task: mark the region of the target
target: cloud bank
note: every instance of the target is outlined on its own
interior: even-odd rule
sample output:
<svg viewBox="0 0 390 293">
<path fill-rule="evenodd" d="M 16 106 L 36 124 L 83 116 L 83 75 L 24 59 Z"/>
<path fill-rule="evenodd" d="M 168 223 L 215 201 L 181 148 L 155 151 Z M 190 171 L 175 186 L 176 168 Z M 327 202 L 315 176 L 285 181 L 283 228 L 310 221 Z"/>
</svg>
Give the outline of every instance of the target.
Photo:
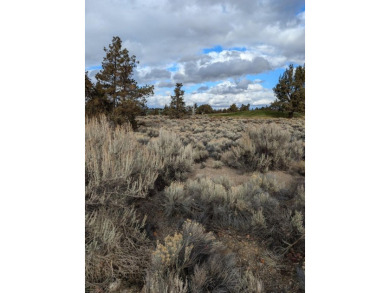
<svg viewBox="0 0 390 293">
<path fill-rule="evenodd" d="M 113 36 L 120 36 L 124 47 L 140 61 L 134 78 L 142 84 L 155 84 L 156 97 L 149 99 L 149 105 L 161 105 L 159 98 L 165 101 L 166 91 L 171 91 L 177 81 L 187 86 L 193 86 L 193 90 L 186 91 L 188 102 L 206 102 L 217 108 L 226 101 L 259 103 L 274 100 L 271 88 L 264 88 L 259 83 L 248 84 L 247 89 L 239 88 L 235 80 L 247 81 L 250 75 L 254 76 L 259 74 L 268 73 L 289 63 L 303 64 L 305 59 L 305 22 L 304 1 L 290 0 L 263 0 L 259 1 L 247 0 L 217 0 L 213 1 L 203 0 L 136 0 L 132 1 L 118 0 L 86 0 L 86 44 L 85 67 L 99 66 L 105 54 L 103 48 L 109 45 Z M 93 77 L 98 70 L 92 70 L 89 74 Z M 218 84 L 209 86 L 210 81 Z"/>
</svg>

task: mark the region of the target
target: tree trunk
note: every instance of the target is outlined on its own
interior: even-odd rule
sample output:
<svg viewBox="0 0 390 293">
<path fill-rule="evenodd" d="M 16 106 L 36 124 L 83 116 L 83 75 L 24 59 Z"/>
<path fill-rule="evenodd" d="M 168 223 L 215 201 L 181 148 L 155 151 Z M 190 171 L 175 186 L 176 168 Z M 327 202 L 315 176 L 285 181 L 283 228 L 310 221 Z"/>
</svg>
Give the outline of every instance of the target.
<svg viewBox="0 0 390 293">
<path fill-rule="evenodd" d="M 293 113 L 295 112 L 292 111 L 288 113 L 288 118 L 293 118 Z"/>
</svg>

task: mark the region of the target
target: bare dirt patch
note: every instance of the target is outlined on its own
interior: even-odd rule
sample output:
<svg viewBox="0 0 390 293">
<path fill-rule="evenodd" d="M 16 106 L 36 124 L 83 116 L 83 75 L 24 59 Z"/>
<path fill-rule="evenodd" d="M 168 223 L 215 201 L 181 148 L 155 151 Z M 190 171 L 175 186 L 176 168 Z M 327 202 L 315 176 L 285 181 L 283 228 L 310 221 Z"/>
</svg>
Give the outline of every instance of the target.
<svg viewBox="0 0 390 293">
<path fill-rule="evenodd" d="M 232 186 L 236 186 L 244 183 L 250 179 L 251 175 L 250 173 L 244 173 L 241 171 L 225 166 L 223 166 L 219 169 L 213 168 L 213 164 L 217 161 L 209 157 L 205 162 L 195 164 L 193 172 L 190 174 L 189 179 L 194 180 L 198 178 L 205 178 L 214 179 L 223 176 L 227 177 L 231 181 Z"/>
</svg>

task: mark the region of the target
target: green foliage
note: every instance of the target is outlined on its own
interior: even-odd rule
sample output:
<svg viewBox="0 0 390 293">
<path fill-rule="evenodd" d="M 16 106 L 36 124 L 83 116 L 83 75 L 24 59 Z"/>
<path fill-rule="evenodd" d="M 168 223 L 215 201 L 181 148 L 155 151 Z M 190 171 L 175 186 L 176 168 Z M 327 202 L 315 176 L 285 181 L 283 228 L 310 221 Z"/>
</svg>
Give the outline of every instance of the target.
<svg viewBox="0 0 390 293">
<path fill-rule="evenodd" d="M 263 109 L 259 109 L 257 110 L 245 111 L 241 111 L 229 113 L 222 111 L 222 113 L 215 113 L 211 114 L 211 116 L 220 117 L 225 117 L 246 118 L 286 118 L 288 117 L 288 113 L 272 110 Z M 298 118 L 302 116 L 302 115 L 298 113 L 294 113 L 293 118 Z"/>
<path fill-rule="evenodd" d="M 170 105 L 169 114 L 170 118 L 179 118 L 183 117 L 186 112 L 184 99 L 183 98 L 184 94 L 184 90 L 180 88 L 184 85 L 181 83 L 176 83 L 176 87 L 174 91 L 175 95 L 171 97 L 171 101 Z"/>
<path fill-rule="evenodd" d="M 204 104 L 200 106 L 196 109 L 196 114 L 209 114 L 213 113 L 213 111 L 212 107 L 208 104 Z"/>
<path fill-rule="evenodd" d="M 228 112 L 237 112 L 238 110 L 238 108 L 234 102 L 228 109 Z"/>
<path fill-rule="evenodd" d="M 249 103 L 246 105 L 242 104 L 239 110 L 240 111 L 249 111 L 250 110 L 249 107 L 250 109 L 250 104 Z"/>
<path fill-rule="evenodd" d="M 305 113 L 305 66 L 299 66 L 294 69 L 292 63 L 279 79 L 279 83 L 273 88 L 273 90 L 277 98 L 274 103 L 272 103 L 271 107 L 280 111 L 288 112 L 289 118 L 292 118 L 294 112 Z"/>
<path fill-rule="evenodd" d="M 94 115 L 104 113 L 109 115 L 115 123 L 122 124 L 129 121 L 134 128 L 136 128 L 136 116 L 146 114 L 146 98 L 153 94 L 154 87 L 147 85 L 140 87 L 133 78 L 134 71 L 139 62 L 134 55 L 130 56 L 126 48 L 122 49 L 122 42 L 120 38 L 115 35 L 108 49 L 104 48 L 106 55 L 103 60 L 102 65 L 102 69 L 96 76 L 98 92 L 95 99 L 90 97 L 93 90 L 92 82 L 86 78 L 86 99 L 95 101 L 89 103 L 86 107 L 86 115 Z"/>
<path fill-rule="evenodd" d="M 89 77 L 88 76 L 88 71 L 86 71 L 85 74 L 85 102 L 87 102 L 93 98 L 94 92 L 94 86 Z"/>
<path fill-rule="evenodd" d="M 88 76 L 88 72 L 85 72 L 85 111 L 87 116 L 99 116 L 103 114 L 108 115 L 112 111 L 113 107 L 113 103 L 109 101 L 105 95 L 101 83 L 94 85 Z"/>
<path fill-rule="evenodd" d="M 160 109 L 156 108 L 152 108 L 154 109 L 149 109 L 149 112 L 146 114 L 151 115 L 159 115 L 160 113 Z"/>
<path fill-rule="evenodd" d="M 163 115 L 168 116 L 170 112 L 170 108 L 166 105 L 165 105 L 161 113 Z"/>
<path fill-rule="evenodd" d="M 123 125 L 125 123 L 129 123 L 131 124 L 133 129 L 137 129 L 137 123 L 135 119 L 137 115 L 141 114 L 141 110 L 139 106 L 135 101 L 129 100 L 125 100 L 120 104 L 116 107 L 114 109 L 111 116 L 112 121 L 119 125 Z"/>
</svg>

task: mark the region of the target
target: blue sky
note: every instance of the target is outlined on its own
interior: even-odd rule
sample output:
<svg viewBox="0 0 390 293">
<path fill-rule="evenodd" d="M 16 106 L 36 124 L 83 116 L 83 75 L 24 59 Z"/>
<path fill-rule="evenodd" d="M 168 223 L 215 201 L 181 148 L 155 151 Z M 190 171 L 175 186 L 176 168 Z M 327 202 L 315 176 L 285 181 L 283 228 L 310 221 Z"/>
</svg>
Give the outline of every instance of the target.
<svg viewBox="0 0 390 293">
<path fill-rule="evenodd" d="M 224 50 L 235 51 L 239 51 L 243 52 L 247 50 L 246 49 L 245 47 L 240 47 L 224 48 L 220 45 L 217 45 L 211 48 L 204 48 L 202 51 L 203 54 L 206 54 L 211 52 L 215 52 L 219 53 L 223 51 Z"/>
<path fill-rule="evenodd" d="M 141 84 L 151 84 L 155 86 L 155 95 L 148 99 L 148 107 L 161 107 L 169 103 L 175 84 L 181 82 L 185 91 L 185 100 L 188 105 L 207 103 L 216 108 L 227 107 L 233 103 L 240 105 L 249 103 L 253 106 L 268 104 L 275 99 L 272 89 L 288 64 L 303 65 L 305 61 L 305 2 L 300 0 L 251 1 L 217 0 L 211 2 L 204 0 L 191 1 L 181 0 L 142 0 L 126 1 L 86 0 L 86 69 L 93 81 L 95 75 L 101 68 L 101 62 L 105 54 L 103 48 L 109 45 L 113 36 L 119 36 L 122 40 L 122 45 L 129 50 L 130 54 L 136 56 L 140 63 L 135 74 L 135 79 Z"/>
</svg>

